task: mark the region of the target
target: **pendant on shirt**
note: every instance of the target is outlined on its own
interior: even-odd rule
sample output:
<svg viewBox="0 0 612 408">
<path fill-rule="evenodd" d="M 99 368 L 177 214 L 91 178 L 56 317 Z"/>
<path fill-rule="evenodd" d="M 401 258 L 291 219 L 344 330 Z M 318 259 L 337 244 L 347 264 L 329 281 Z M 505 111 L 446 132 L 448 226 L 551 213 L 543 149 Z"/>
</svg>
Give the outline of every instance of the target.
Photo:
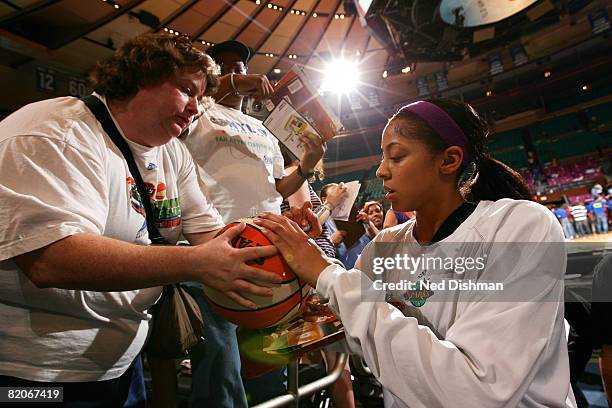
<svg viewBox="0 0 612 408">
<path fill-rule="evenodd" d="M 153 170 L 157 168 L 157 165 L 155 163 L 149 162 L 151 163 L 148 163 L 146 167 L 148 171 L 149 170 Z"/>
<path fill-rule="evenodd" d="M 420 280 L 415 282 L 414 283 L 414 290 L 409 290 L 398 296 L 388 292 L 385 297 L 385 301 L 403 312 L 407 306 L 412 306 L 418 308 L 424 306 L 428 298 L 434 295 L 434 291 L 430 290 L 428 285 L 429 281 L 425 281 L 427 284 Z"/>
<path fill-rule="evenodd" d="M 403 296 L 405 300 L 410 302 L 413 306 L 418 307 L 422 307 L 426 302 L 428 298 L 434 295 L 434 291 L 429 289 L 429 280 L 426 281 L 420 280 L 415 283 L 415 290 L 410 290 L 405 292 Z"/>
</svg>

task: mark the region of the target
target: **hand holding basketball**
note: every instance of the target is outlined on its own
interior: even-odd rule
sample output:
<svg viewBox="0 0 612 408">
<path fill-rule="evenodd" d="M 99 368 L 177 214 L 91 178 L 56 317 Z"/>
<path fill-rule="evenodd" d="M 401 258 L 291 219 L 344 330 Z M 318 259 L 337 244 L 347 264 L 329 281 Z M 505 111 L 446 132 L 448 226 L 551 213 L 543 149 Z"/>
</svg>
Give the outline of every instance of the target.
<svg viewBox="0 0 612 408">
<path fill-rule="evenodd" d="M 297 223 L 284 217 L 270 213 L 262 213 L 254 221 L 261 229 L 266 236 L 278 249 L 295 274 L 313 287 L 316 287 L 316 283 L 319 275 L 331 263 L 325 259 L 322 252 L 316 244 L 305 234 Z"/>
<path fill-rule="evenodd" d="M 256 285 L 252 281 L 279 283 L 283 280 L 279 276 L 248 264 L 247 262 L 274 255 L 278 252 L 274 246 L 263 246 L 235 249 L 230 242 L 245 229 L 245 224 L 241 223 L 228 229 L 224 233 L 204 244 L 193 247 L 197 261 L 202 267 L 197 279 L 205 285 L 223 292 L 230 298 L 244 307 L 255 308 L 256 306 L 252 301 L 244 297 L 241 293 L 246 293 L 261 296 L 272 296 L 272 289 Z"/>
<path fill-rule="evenodd" d="M 279 254 L 270 256 L 259 257 L 253 256 L 248 264 L 257 269 L 267 276 L 272 274 L 278 279 L 264 281 L 255 276 L 244 278 L 250 280 L 256 280 L 251 284 L 260 291 L 264 285 L 265 295 L 257 294 L 254 289 L 248 293 L 240 293 L 257 307 L 246 307 L 227 292 L 223 292 L 214 287 L 205 285 L 203 289 L 212 307 L 220 316 L 242 327 L 260 329 L 283 323 L 293 318 L 299 311 L 309 291 L 309 286 L 299 279 Z M 219 238 L 229 239 L 228 244 L 240 251 L 267 248 L 273 248 L 270 241 L 251 220 L 247 220 L 246 228 L 244 222 L 236 222 L 228 224 L 219 234 Z"/>
</svg>

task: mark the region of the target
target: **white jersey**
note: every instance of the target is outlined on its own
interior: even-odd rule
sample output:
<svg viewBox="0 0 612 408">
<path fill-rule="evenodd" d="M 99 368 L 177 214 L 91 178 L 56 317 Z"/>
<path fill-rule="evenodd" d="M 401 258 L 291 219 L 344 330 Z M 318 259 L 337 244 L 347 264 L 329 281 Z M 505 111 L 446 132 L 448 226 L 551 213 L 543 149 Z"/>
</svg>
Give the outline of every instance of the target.
<svg viewBox="0 0 612 408">
<path fill-rule="evenodd" d="M 216 104 L 203 114 L 191 129 L 184 141 L 198 166 L 199 172 L 208 189 L 210 199 L 226 223 L 245 217 L 251 217 L 262 211 L 279 213 L 282 198 L 276 189 L 275 179 L 282 179 L 284 165 L 277 139 L 262 125 L 261 121 L 244 114 L 238 110 Z"/>
<path fill-rule="evenodd" d="M 383 230 L 363 252 L 355 269 L 347 271 L 335 265 L 327 267 L 318 279 L 316 290 L 328 298 L 345 326 L 347 341 L 351 350 L 363 356 L 365 362 L 385 389 L 385 407 L 576 407 L 569 381 L 569 367 L 563 315 L 563 276 L 565 272 L 565 253 L 563 233 L 555 217 L 545 208 L 537 204 L 520 200 L 502 199 L 495 202 L 482 201 L 471 215 L 448 237 L 438 243 L 421 248 L 426 251 L 445 251 L 449 243 L 455 243 L 453 259 L 467 259 L 478 253 L 488 253 L 484 268 L 472 275 L 475 282 L 498 282 L 505 285 L 506 293 L 481 291 L 454 292 L 445 301 L 436 300 L 435 290 L 425 294 L 432 297 L 423 303 L 412 303 L 402 312 L 386 302 L 388 293 L 371 290 L 377 277 L 375 265 L 382 265 L 375 258 L 385 250 L 409 243 L 419 246 L 412 234 L 414 221 Z M 448 279 L 457 275 L 456 269 L 445 272 Z M 506 247 L 504 243 L 518 243 Z"/>
<path fill-rule="evenodd" d="M 17 267 L 11 258 L 46 246 L 63 238 L 80 233 L 89 233 L 143 245 L 149 244 L 143 208 L 132 177 L 123 156 L 82 101 L 70 96 L 30 104 L 0 122 L 0 204 L 2 208 L 0 236 L 0 313 L 3 323 L 0 327 L 0 374 L 38 381 L 76 382 L 105 380 L 118 377 L 126 370 L 141 350 L 147 337 L 150 316 L 146 310 L 160 297 L 161 287 L 121 292 L 99 292 L 36 287 Z M 223 225 L 219 215 L 208 202 L 198 182 L 194 164 L 189 153 L 179 141 L 173 139 L 165 145 L 151 148 L 128 142 L 153 200 L 153 207 L 158 214 L 160 231 L 172 243 L 184 233 L 195 233 L 215 230 Z"/>
</svg>

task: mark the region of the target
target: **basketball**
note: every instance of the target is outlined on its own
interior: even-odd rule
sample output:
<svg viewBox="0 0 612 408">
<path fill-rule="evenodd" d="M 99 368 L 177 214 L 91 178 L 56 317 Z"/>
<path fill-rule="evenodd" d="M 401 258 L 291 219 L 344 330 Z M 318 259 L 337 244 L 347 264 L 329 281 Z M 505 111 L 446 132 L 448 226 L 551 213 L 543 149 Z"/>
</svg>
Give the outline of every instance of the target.
<svg viewBox="0 0 612 408">
<path fill-rule="evenodd" d="M 241 327 L 259 329 L 277 325 L 288 321 L 296 315 L 308 294 L 310 287 L 298 279 L 284 260 L 280 254 L 270 257 L 262 258 L 252 262 L 253 266 L 279 275 L 284 280 L 279 284 L 255 282 L 259 285 L 273 288 L 273 296 L 260 296 L 241 294 L 257 304 L 257 310 L 243 307 L 219 291 L 205 286 L 204 291 L 213 309 L 221 316 L 227 320 Z M 246 227 L 243 232 L 231 241 L 231 245 L 236 248 L 273 245 L 268 239 L 250 219 L 245 219 Z M 236 221 L 229 224 L 220 231 L 219 235 L 240 222 Z"/>
</svg>

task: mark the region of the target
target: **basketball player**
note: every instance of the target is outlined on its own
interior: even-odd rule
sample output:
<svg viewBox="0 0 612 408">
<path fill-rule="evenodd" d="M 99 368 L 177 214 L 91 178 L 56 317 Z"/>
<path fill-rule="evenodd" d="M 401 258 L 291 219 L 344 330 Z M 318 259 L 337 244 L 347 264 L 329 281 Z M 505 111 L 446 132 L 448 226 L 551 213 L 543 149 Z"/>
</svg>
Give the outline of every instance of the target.
<svg viewBox="0 0 612 408">
<path fill-rule="evenodd" d="M 383 230 L 365 250 L 353 270 L 346 270 L 326 260 L 295 224 L 268 212 L 257 221 L 297 274 L 330 299 L 330 304 L 344 324 L 349 347 L 361 356 L 385 389 L 385 406 L 393 407 L 576 407 L 570 385 L 567 348 L 563 315 L 563 278 L 566 260 L 563 232 L 555 218 L 546 208 L 530 201 L 530 193 L 516 172 L 484 153 L 487 125 L 470 106 L 457 101 L 440 99 L 413 103 L 402 108 L 391 118 L 382 135 L 383 158 L 377 173 L 395 210 L 416 211 L 416 217 L 407 223 Z M 393 260 L 404 255 L 415 262 L 426 254 L 434 260 L 444 255 L 450 258 L 450 266 L 430 267 L 424 262 L 411 269 Z M 412 282 L 414 288 L 400 291 L 401 296 L 381 286 L 385 282 L 399 283 Z M 468 271 L 459 269 L 466 259 L 482 263 Z M 450 291 L 452 282 L 467 284 L 467 289 Z M 447 288 L 430 286 L 431 282 L 448 284 Z M 486 283 L 502 283 L 490 289 Z"/>
</svg>

